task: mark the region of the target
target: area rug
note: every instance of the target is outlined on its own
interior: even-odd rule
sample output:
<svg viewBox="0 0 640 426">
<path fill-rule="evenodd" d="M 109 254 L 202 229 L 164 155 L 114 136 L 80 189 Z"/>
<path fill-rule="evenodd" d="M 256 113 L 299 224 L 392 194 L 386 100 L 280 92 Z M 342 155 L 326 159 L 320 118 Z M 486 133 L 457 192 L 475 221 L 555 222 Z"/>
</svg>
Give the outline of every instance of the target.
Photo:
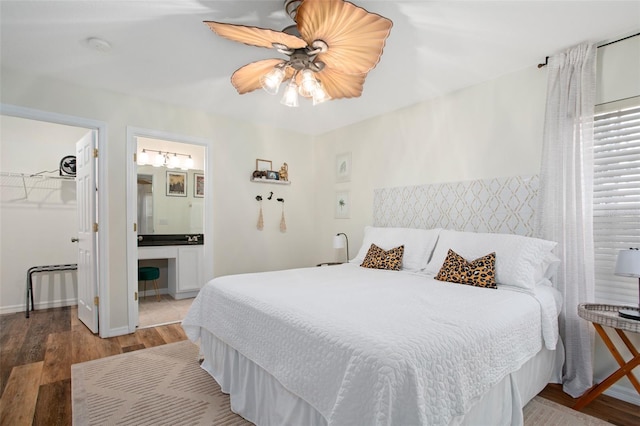
<svg viewBox="0 0 640 426">
<path fill-rule="evenodd" d="M 74 425 L 198 425 L 243 426 L 252 424 L 229 410 L 229 396 L 222 393 L 218 385 L 198 364 L 198 346 L 188 341 L 184 341 L 72 365 L 72 405 Z M 540 397 L 536 397 L 524 408 L 525 426 L 564 426 L 581 425 L 596 426 L 609 424 L 598 419 L 570 409 Z"/>
</svg>

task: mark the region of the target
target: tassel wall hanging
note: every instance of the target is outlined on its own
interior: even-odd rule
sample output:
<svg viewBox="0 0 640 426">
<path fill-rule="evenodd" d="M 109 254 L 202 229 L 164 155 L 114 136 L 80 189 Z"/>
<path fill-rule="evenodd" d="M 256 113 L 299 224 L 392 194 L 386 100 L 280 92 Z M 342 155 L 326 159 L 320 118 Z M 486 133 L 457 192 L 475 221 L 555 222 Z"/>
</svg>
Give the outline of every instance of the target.
<svg viewBox="0 0 640 426">
<path fill-rule="evenodd" d="M 264 227 L 263 213 L 262 206 L 262 196 L 258 195 L 257 197 L 256 195 L 256 199 L 259 203 L 259 213 L 257 225 L 257 230 L 262 231 Z"/>
<path fill-rule="evenodd" d="M 285 233 L 287 229 L 285 220 L 284 209 L 284 199 L 282 198 L 278 198 L 277 201 L 282 203 L 282 211 L 280 225 L 280 231 L 283 233 Z"/>
</svg>

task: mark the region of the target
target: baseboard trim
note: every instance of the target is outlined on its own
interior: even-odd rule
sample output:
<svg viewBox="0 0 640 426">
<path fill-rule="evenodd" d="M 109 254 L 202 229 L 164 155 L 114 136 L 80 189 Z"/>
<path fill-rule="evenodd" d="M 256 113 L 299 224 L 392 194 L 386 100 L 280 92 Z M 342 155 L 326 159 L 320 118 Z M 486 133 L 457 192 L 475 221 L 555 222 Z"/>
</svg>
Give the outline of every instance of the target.
<svg viewBox="0 0 640 426">
<path fill-rule="evenodd" d="M 62 307 L 73 306 L 77 305 L 77 297 L 72 299 L 61 300 L 38 302 L 35 303 L 35 310 L 54 308 Z M 7 314 L 19 312 L 25 312 L 26 308 L 26 304 L 22 304 L 18 305 L 0 306 L 0 314 Z"/>
</svg>

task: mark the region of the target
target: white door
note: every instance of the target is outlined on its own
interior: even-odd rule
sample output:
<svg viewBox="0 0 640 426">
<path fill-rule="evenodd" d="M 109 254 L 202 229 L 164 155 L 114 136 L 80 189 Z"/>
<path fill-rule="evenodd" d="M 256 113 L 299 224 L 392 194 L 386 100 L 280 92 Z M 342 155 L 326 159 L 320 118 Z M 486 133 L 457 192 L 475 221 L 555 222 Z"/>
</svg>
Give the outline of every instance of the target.
<svg viewBox="0 0 640 426">
<path fill-rule="evenodd" d="M 94 150 L 96 138 L 96 131 L 91 131 L 76 144 L 76 175 L 77 197 L 78 229 L 78 318 L 94 333 L 98 333 L 97 278 L 97 261 L 96 250 L 97 230 L 93 230 L 96 223 L 96 201 L 97 193 L 95 173 L 96 165 L 96 159 L 94 155 Z"/>
</svg>

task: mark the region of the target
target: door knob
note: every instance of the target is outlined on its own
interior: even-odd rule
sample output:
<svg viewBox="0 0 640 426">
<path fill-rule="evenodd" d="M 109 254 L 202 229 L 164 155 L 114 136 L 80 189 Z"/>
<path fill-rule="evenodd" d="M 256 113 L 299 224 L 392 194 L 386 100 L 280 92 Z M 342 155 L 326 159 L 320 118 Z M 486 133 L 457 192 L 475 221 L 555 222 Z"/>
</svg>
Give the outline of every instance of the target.
<svg viewBox="0 0 640 426">
<path fill-rule="evenodd" d="M 77 242 L 80 240 L 77 238 L 73 237 L 72 239 L 71 237 L 71 242 Z"/>
</svg>

